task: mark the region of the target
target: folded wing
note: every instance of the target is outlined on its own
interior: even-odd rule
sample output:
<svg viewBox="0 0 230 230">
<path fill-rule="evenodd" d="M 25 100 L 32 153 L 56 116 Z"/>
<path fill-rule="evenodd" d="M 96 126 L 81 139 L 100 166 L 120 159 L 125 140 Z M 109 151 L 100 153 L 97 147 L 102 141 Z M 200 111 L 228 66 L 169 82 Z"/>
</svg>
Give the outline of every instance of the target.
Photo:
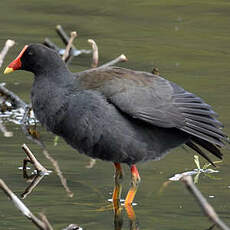
<svg viewBox="0 0 230 230">
<path fill-rule="evenodd" d="M 202 99 L 193 94 L 186 91 L 177 85 L 161 77 L 153 75 L 149 73 L 129 70 L 116 67 L 112 67 L 107 69 L 92 71 L 92 75 L 89 73 L 80 75 L 82 87 L 84 88 L 97 90 L 104 95 L 107 100 L 115 106 L 122 112 L 127 114 L 132 117 L 146 122 L 156 126 L 167 128 L 177 128 L 193 136 L 196 143 L 200 139 L 205 142 L 200 141 L 199 145 L 205 145 L 205 143 L 211 143 L 219 147 L 224 146 L 227 137 L 222 130 L 222 124 L 216 119 L 217 115 L 212 109 L 210 105 L 206 104 Z M 196 147 L 190 145 L 193 149 Z"/>
</svg>

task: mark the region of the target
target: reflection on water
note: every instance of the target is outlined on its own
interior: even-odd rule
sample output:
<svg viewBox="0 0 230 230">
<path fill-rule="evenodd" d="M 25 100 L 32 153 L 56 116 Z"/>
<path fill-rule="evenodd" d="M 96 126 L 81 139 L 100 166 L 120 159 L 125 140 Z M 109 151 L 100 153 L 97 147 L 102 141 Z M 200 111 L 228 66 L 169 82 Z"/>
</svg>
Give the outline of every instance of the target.
<svg viewBox="0 0 230 230">
<path fill-rule="evenodd" d="M 230 133 L 230 118 L 229 69 L 229 42 L 230 32 L 228 26 L 230 7 L 229 1 L 220 0 L 200 1 L 165 0 L 157 1 L 146 0 L 125 1 L 99 0 L 92 2 L 77 0 L 62 1 L 58 0 L 54 2 L 44 1 L 9 1 L 3 0 L 0 4 L 1 35 L 0 46 L 2 46 L 7 38 L 16 39 L 17 45 L 11 49 L 3 67 L 11 60 L 25 44 L 33 42 L 41 42 L 47 36 L 58 45 L 62 46 L 53 29 L 58 24 L 62 24 L 68 31 L 77 30 L 80 37 L 74 45 L 82 49 L 90 49 L 86 41 L 90 38 L 95 39 L 99 47 L 100 60 L 102 64 L 125 52 L 129 60 L 121 66 L 151 72 L 156 65 L 162 75 L 204 98 L 220 114 L 220 119 L 225 125 L 226 133 Z M 180 182 L 173 182 L 161 189 L 165 182 L 175 174 L 191 170 L 195 167 L 193 161 L 193 152 L 179 147 L 159 162 L 150 162 L 138 165 L 142 180 L 135 199 L 135 218 L 129 218 L 134 216 L 132 209 L 128 210 L 122 206 L 115 211 L 108 201 L 112 197 L 113 185 L 113 164 L 98 160 L 92 169 L 84 167 L 89 164 L 89 158 L 80 154 L 65 144 L 61 138 L 54 147 L 54 136 L 38 126 L 42 141 L 46 144 L 47 149 L 52 157 L 59 162 L 61 170 L 67 181 L 69 187 L 74 194 L 71 199 L 67 196 L 55 172 L 44 178 L 33 191 L 24 201 L 34 213 L 44 211 L 55 229 L 62 229 L 70 223 L 76 223 L 85 229 L 142 229 L 187 230 L 202 229 L 216 229 L 202 213 L 194 200 Z M 27 139 L 19 126 L 10 122 L 2 123 L 8 132 L 13 132 L 14 136 L 9 138 L 0 135 L 0 173 L 2 177 L 17 195 L 22 194 L 28 185 L 22 177 L 22 173 L 17 168 L 22 165 L 24 154 L 21 149 L 22 143 L 27 143 L 44 166 L 49 169 L 53 167 L 42 153 L 41 147 Z M 229 194 L 230 190 L 229 175 L 230 161 L 229 148 L 225 148 L 224 153 L 224 161 L 217 166 L 218 178 L 213 179 L 200 174 L 198 187 L 213 206 L 222 219 L 229 225 Z M 9 202 L 0 191 L 0 229 L 35 229 Z M 1 82 L 6 82 L 6 86 L 29 104 L 29 93 L 32 82 L 31 73 L 19 72 L 13 76 L 5 77 L 1 74 Z M 70 67 L 73 72 L 84 70 L 90 65 L 89 56 L 84 55 L 74 59 Z M 124 166 L 125 172 L 123 185 L 124 193 L 128 191 L 130 180 L 128 167 Z"/>
</svg>

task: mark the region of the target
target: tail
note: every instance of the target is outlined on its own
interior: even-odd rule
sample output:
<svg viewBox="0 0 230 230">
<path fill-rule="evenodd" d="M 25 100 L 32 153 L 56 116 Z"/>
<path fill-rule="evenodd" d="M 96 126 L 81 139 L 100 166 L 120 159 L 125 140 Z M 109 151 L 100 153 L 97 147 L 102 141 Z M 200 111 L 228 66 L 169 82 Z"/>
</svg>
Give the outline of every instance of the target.
<svg viewBox="0 0 230 230">
<path fill-rule="evenodd" d="M 212 110 L 211 106 L 207 104 L 200 98 L 193 94 L 186 91 L 175 84 L 171 83 L 174 89 L 175 94 L 173 95 L 174 99 L 174 104 L 182 114 L 184 118 L 184 125 L 178 128 L 181 130 L 191 135 L 189 141 L 185 144 L 194 150 L 202 156 L 213 165 L 214 164 L 205 153 L 202 149 L 204 149 L 214 155 L 220 159 L 222 159 L 222 154 L 220 151 L 221 148 L 225 146 L 228 141 L 228 136 L 222 131 L 223 125 L 221 122 L 217 120 L 217 114 Z"/>
<path fill-rule="evenodd" d="M 211 160 L 206 154 L 206 153 L 201 150 L 200 147 L 204 148 L 206 150 L 216 156 L 217 158 L 222 159 L 223 154 L 221 152 L 219 148 L 215 145 L 207 141 L 194 136 L 192 136 L 190 140 L 185 144 L 191 148 L 203 157 L 210 163 L 214 166 L 216 167 L 214 163 Z"/>
</svg>

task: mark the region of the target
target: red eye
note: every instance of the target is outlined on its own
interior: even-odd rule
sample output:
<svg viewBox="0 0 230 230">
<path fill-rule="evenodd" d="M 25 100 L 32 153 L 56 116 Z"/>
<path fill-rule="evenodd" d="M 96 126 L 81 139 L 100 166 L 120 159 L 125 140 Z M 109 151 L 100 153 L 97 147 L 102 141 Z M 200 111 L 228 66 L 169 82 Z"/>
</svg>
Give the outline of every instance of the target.
<svg viewBox="0 0 230 230">
<path fill-rule="evenodd" d="M 32 56 L 33 54 L 32 50 L 31 52 L 30 50 L 28 53 L 29 56 Z"/>
</svg>

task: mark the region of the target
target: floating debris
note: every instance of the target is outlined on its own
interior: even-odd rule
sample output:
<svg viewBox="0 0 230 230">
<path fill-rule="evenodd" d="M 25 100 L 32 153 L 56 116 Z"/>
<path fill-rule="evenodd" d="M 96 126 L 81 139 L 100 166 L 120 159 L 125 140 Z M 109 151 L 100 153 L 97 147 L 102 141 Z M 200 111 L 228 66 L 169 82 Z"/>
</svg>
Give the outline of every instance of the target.
<svg viewBox="0 0 230 230">
<path fill-rule="evenodd" d="M 69 226 L 63 229 L 64 230 L 82 230 L 84 229 L 79 226 L 75 224 L 70 224 Z"/>
<path fill-rule="evenodd" d="M 215 196 L 214 195 L 210 195 L 207 197 L 211 198 L 215 198 Z"/>
<path fill-rule="evenodd" d="M 216 173 L 220 172 L 218 170 L 208 169 L 194 169 L 194 170 L 181 173 L 177 174 L 176 174 L 172 177 L 168 179 L 171 181 L 178 181 L 184 176 L 189 176 L 196 175 L 202 173 L 206 173 L 210 174 L 212 173 Z"/>
</svg>

